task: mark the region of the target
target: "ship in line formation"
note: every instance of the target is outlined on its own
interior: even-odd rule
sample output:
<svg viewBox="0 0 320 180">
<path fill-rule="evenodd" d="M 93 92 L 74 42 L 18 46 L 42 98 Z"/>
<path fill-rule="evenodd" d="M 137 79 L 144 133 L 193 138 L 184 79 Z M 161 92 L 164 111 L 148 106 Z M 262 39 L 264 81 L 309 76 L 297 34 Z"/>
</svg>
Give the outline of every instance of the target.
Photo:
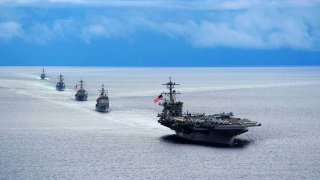
<svg viewBox="0 0 320 180">
<path fill-rule="evenodd" d="M 208 115 L 196 113 L 183 113 L 183 102 L 179 101 L 176 101 L 176 95 L 181 94 L 175 90 L 176 83 L 172 81 L 170 76 L 169 83 L 161 84 L 167 86 L 168 92 L 162 92 L 158 97 L 154 99 L 154 103 L 157 103 L 163 107 L 162 112 L 158 116 L 159 118 L 158 123 L 175 131 L 176 135 L 180 137 L 191 141 L 209 143 L 224 144 L 232 146 L 236 136 L 247 132 L 249 127 L 261 126 L 260 123 L 243 118 L 243 119 L 234 117 L 233 112 Z M 103 84 L 100 91 L 100 95 L 96 101 L 97 102 L 95 107 L 96 111 L 103 112 L 108 112 L 109 108 L 109 98 Z M 88 96 L 87 91 L 83 88 L 84 83 L 81 78 L 80 83 L 80 87 L 75 95 L 75 99 L 79 101 L 86 101 Z M 56 86 L 58 91 L 63 91 L 65 88 L 64 79 L 62 75 L 59 76 L 59 81 Z M 45 79 L 45 71 L 43 68 L 43 72 L 41 75 L 41 79 Z M 170 98 L 168 99 L 164 98 L 164 95 Z"/>
<path fill-rule="evenodd" d="M 100 95 L 97 99 L 96 101 L 95 110 L 99 112 L 109 112 L 109 99 L 107 91 L 104 89 L 104 85 L 102 85 L 102 89 L 100 91 Z M 80 101 L 87 101 L 88 97 L 88 93 L 84 88 L 84 82 L 81 78 L 80 82 L 79 80 L 80 86 L 78 90 L 78 85 L 76 85 L 75 90 L 77 90 L 76 94 L 75 95 L 75 100 Z M 65 87 L 64 78 L 62 74 L 59 75 L 59 80 L 56 85 L 56 90 L 59 91 L 64 91 L 65 89 Z M 43 80 L 47 79 L 46 78 L 45 69 L 43 69 L 41 74 L 40 77 Z"/>
</svg>

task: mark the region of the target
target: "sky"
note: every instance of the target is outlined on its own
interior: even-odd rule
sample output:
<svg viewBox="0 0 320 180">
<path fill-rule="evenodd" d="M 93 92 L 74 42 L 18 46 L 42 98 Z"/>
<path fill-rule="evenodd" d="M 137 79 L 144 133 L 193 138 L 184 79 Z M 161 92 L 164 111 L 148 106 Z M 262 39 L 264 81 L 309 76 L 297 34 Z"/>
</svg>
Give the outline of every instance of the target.
<svg viewBox="0 0 320 180">
<path fill-rule="evenodd" d="M 0 0 L 0 65 L 5 66 L 150 66 L 154 67 L 173 66 L 183 66 L 187 67 L 200 66 L 320 66 L 320 0 L 159 0 Z"/>
</svg>

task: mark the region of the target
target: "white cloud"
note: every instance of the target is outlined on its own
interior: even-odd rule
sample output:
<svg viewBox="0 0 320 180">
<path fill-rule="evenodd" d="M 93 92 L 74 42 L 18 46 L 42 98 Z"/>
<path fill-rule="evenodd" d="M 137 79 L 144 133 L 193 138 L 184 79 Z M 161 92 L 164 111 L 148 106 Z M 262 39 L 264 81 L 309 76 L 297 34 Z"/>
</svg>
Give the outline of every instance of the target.
<svg viewBox="0 0 320 180">
<path fill-rule="evenodd" d="M 100 10 L 96 12 L 91 10 L 89 14 L 84 10 L 79 14 L 68 17 L 58 16 L 60 18 L 55 18 L 41 22 L 33 21 L 27 25 L 23 25 L 23 29 L 19 23 L 8 21 L 9 24 L 4 23 L 0 23 L 0 39 L 11 39 L 15 37 L 21 38 L 30 42 L 42 44 L 58 40 L 66 40 L 70 38 L 80 38 L 88 44 L 99 38 L 127 38 L 134 39 L 135 35 L 142 32 L 148 32 L 157 33 L 170 38 L 181 38 L 195 47 L 204 48 L 224 47 L 270 49 L 283 48 L 315 50 L 319 50 L 320 44 L 320 26 L 318 6 L 313 7 L 313 5 L 317 5 L 320 1 L 312 0 L 301 1 L 297 0 L 272 1 L 248 0 L 222 1 L 208 1 L 188 1 L 194 4 L 195 9 L 216 8 L 220 10 L 204 11 L 199 13 L 195 13 L 188 11 L 174 11 L 173 16 L 171 11 L 159 11 L 155 12 L 147 11 L 133 10 L 114 13 L 103 12 L 99 8 L 92 8 L 95 10 Z M 155 6 L 162 7 L 167 1 L 108 1 L 103 4 L 128 5 Z M 52 0 L 48 3 L 94 4 L 102 1 L 70 0 Z M 180 1 L 170 1 L 176 8 L 187 7 Z M 15 2 L 24 3 L 33 3 L 37 1 L 20 0 Z"/>
<path fill-rule="evenodd" d="M 81 29 L 80 36 L 82 38 L 86 41 L 84 42 L 90 43 L 93 39 L 98 38 L 113 38 L 126 37 L 130 36 L 131 33 L 135 32 L 135 29 L 131 27 L 129 22 L 128 21 L 124 21 L 120 19 L 116 18 L 112 18 L 104 16 L 91 16 L 86 18 L 86 19 L 79 28 Z"/>
<path fill-rule="evenodd" d="M 65 19 L 63 20 L 55 20 L 50 26 L 46 23 L 35 23 L 30 26 L 23 29 L 21 28 L 19 24 L 15 25 L 17 30 L 12 32 L 14 36 L 30 43 L 45 44 L 49 42 L 59 40 L 63 40 L 65 39 L 65 35 L 73 33 L 74 22 L 73 19 Z"/>
<path fill-rule="evenodd" d="M 106 31 L 106 29 L 101 25 L 97 25 L 98 24 L 94 25 L 90 25 L 82 28 L 81 35 L 84 40 L 88 43 L 90 43 L 92 39 L 92 38 L 101 36 L 102 37 L 110 37 Z"/>
<path fill-rule="evenodd" d="M 21 37 L 22 33 L 22 29 L 20 24 L 16 22 L 8 21 L 9 22 L 4 22 L 0 23 L 0 39 L 5 40 L 9 40 L 16 37 Z"/>
<path fill-rule="evenodd" d="M 161 33 L 173 38 L 182 38 L 189 42 L 196 47 L 224 47 L 243 48 L 266 49 L 272 49 L 285 48 L 311 50 L 320 50 L 320 22 L 316 20 L 318 18 L 311 15 L 312 14 L 302 16 L 293 12 L 288 14 L 277 11 L 259 11 L 253 10 L 226 16 L 222 18 L 212 20 L 211 18 L 206 19 L 196 20 L 175 21 L 160 23 L 149 22 L 145 24 L 154 31 Z"/>
</svg>

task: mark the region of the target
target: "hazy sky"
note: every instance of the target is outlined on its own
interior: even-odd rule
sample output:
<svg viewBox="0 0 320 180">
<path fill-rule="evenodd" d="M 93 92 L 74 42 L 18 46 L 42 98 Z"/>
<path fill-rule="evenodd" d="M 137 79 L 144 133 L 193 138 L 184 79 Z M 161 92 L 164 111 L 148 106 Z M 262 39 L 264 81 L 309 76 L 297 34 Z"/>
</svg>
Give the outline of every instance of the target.
<svg viewBox="0 0 320 180">
<path fill-rule="evenodd" d="M 320 65 L 320 0 L 186 0 L 122 0 L 0 0 L 0 65 L 83 65 L 140 66 L 234 66 L 279 65 Z"/>
</svg>

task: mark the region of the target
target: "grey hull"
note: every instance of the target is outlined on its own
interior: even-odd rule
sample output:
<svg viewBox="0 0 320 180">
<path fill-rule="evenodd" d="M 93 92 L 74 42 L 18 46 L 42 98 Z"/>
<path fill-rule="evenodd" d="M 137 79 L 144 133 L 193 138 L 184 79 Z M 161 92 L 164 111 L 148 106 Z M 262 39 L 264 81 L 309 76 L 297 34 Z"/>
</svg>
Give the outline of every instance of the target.
<svg viewBox="0 0 320 180">
<path fill-rule="evenodd" d="M 64 88 L 56 88 L 57 91 L 64 91 L 66 89 Z"/>
<path fill-rule="evenodd" d="M 87 101 L 88 95 L 88 94 L 84 89 L 80 89 L 80 91 L 79 89 L 75 95 L 75 99 L 78 101 Z"/>
<path fill-rule="evenodd" d="M 75 99 L 78 101 L 87 101 L 87 97 L 85 96 L 75 96 Z"/>
<path fill-rule="evenodd" d="M 57 91 L 64 91 L 65 90 L 65 86 L 64 83 L 57 83 L 56 88 Z"/>
<path fill-rule="evenodd" d="M 96 111 L 101 112 L 109 112 L 109 109 L 105 107 L 106 108 L 99 107 L 101 108 L 97 108 L 96 106 Z"/>
<path fill-rule="evenodd" d="M 59 91 L 64 91 L 65 89 L 65 87 L 62 87 L 56 86 L 56 90 Z"/>
<path fill-rule="evenodd" d="M 103 103 L 99 104 L 100 103 L 96 104 L 95 109 L 96 111 L 101 112 L 109 112 L 109 104 L 107 103 Z"/>
<path fill-rule="evenodd" d="M 219 134 L 221 133 L 216 133 L 212 132 L 208 134 L 201 133 L 199 132 L 195 132 L 188 134 L 176 131 L 176 135 L 184 139 L 196 142 L 208 143 L 223 144 L 231 146 L 235 143 L 234 142 L 235 136 L 226 136 Z"/>
</svg>

